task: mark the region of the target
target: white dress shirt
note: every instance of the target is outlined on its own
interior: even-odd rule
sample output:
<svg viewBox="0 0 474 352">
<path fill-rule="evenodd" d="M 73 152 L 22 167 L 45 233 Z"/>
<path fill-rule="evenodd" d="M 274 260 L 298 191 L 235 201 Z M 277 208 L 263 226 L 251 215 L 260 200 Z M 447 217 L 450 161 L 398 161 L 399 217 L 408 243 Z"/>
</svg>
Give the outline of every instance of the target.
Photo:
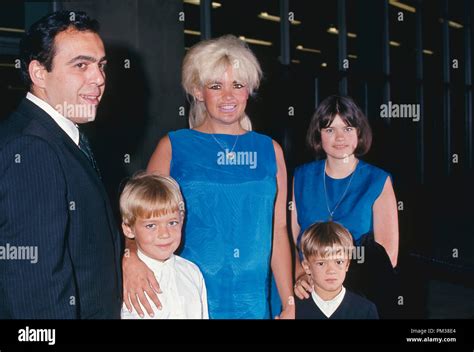
<svg viewBox="0 0 474 352">
<path fill-rule="evenodd" d="M 149 257 L 138 250 L 138 256 L 154 273 L 162 292 L 158 297 L 162 305 L 162 310 L 157 309 L 154 303 L 149 299 L 150 304 L 154 312 L 154 317 L 149 317 L 142 304 L 141 307 L 144 314 L 144 319 L 209 319 L 208 315 L 207 292 L 203 276 L 197 265 L 183 258 L 176 255 L 172 255 L 166 261 L 162 262 Z M 130 313 L 124 303 L 121 314 L 122 319 L 142 319 L 134 309 Z"/>
<path fill-rule="evenodd" d="M 313 300 L 318 307 L 323 313 L 327 317 L 329 318 L 336 310 L 339 306 L 341 304 L 346 292 L 346 288 L 342 287 L 341 292 L 335 297 L 331 300 L 324 300 L 315 292 L 314 287 L 311 294 Z"/>
<path fill-rule="evenodd" d="M 77 125 L 73 122 L 62 115 L 50 105 L 48 103 L 29 92 L 28 91 L 26 98 L 32 102 L 47 113 L 74 142 L 77 145 L 79 145 L 79 131 Z"/>
</svg>

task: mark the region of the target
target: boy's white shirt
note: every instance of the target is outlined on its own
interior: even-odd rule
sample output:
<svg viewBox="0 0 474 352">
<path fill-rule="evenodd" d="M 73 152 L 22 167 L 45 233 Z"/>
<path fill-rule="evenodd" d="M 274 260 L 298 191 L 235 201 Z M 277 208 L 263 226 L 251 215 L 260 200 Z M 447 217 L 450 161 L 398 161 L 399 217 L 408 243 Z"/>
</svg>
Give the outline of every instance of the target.
<svg viewBox="0 0 474 352">
<path fill-rule="evenodd" d="M 323 313 L 327 317 L 329 318 L 336 310 L 339 306 L 341 304 L 346 292 L 346 290 L 343 285 L 342 288 L 339 294 L 335 296 L 332 300 L 324 301 L 315 291 L 313 286 L 313 290 L 311 293 L 312 298 L 315 303 L 318 307 Z"/>
<path fill-rule="evenodd" d="M 150 317 L 142 305 L 141 306 L 145 316 L 141 318 L 133 308 L 132 312 L 129 312 L 125 305 L 122 306 L 121 319 L 208 319 L 208 315 L 207 292 L 203 276 L 197 265 L 183 258 L 173 254 L 170 258 L 163 262 L 154 259 L 147 256 L 138 250 L 138 256 L 154 273 L 162 293 L 157 296 L 162 304 L 162 310 L 157 309 L 153 302 L 149 299 L 150 304 L 154 312 L 154 317 Z"/>
</svg>

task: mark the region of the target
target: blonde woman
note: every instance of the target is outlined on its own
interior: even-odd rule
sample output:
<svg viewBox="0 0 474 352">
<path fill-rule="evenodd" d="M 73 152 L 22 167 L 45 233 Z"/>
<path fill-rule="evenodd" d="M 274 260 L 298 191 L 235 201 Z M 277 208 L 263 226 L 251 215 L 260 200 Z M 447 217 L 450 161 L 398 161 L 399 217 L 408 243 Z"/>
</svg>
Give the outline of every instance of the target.
<svg viewBox="0 0 474 352">
<path fill-rule="evenodd" d="M 184 242 L 182 256 L 198 265 L 204 276 L 208 290 L 209 318 L 235 319 L 246 318 L 270 318 L 269 290 L 270 268 L 273 272 L 282 303 L 280 318 L 294 318 L 294 307 L 292 295 L 291 257 L 286 225 L 285 207 L 287 192 L 286 168 L 281 147 L 269 137 L 252 131 L 250 121 L 245 112 L 248 97 L 258 88 L 261 76 L 261 70 L 257 59 L 248 47 L 236 37 L 229 35 L 201 42 L 191 48 L 184 59 L 182 71 L 182 83 L 185 90 L 192 99 L 189 117 L 190 128 L 171 132 L 160 141 L 148 165 L 148 171 L 172 176 L 180 184 L 188 212 L 184 230 Z M 126 306 L 139 309 L 137 298 L 141 301 L 146 300 L 144 290 L 155 304 L 159 304 L 154 291 L 159 291 L 158 284 L 153 276 L 137 258 L 133 244 L 128 243 L 131 255 L 124 258 L 124 299 Z"/>
</svg>

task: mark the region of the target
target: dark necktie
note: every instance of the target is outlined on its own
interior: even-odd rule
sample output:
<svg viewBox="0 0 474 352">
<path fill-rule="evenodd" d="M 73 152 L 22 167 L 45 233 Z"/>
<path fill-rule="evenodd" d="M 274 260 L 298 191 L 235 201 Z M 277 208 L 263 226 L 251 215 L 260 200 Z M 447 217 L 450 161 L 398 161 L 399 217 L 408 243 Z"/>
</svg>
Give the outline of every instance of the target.
<svg viewBox="0 0 474 352">
<path fill-rule="evenodd" d="M 100 172 L 99 170 L 92 151 L 89 141 L 86 135 L 81 131 L 79 131 L 79 147 L 81 151 L 85 154 L 92 166 L 96 171 L 99 177 L 100 179 L 101 177 Z"/>
</svg>

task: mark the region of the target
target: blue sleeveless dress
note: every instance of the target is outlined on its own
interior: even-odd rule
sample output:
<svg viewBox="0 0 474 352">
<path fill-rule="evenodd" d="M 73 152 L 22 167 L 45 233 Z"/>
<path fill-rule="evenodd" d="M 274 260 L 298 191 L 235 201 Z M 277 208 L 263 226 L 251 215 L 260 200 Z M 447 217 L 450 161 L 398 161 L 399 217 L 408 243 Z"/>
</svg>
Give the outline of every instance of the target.
<svg viewBox="0 0 474 352">
<path fill-rule="evenodd" d="M 367 163 L 362 160 L 359 160 L 346 194 L 333 214 L 333 221 L 340 223 L 350 231 L 357 245 L 363 235 L 373 231 L 373 214 L 372 207 L 382 191 L 386 181 L 391 175 L 383 170 Z M 323 178 L 325 160 L 320 160 L 302 165 L 295 170 L 294 179 L 294 191 L 298 220 L 301 230 L 297 240 L 298 245 L 305 229 L 315 222 L 328 221 L 329 217 L 328 207 L 326 201 Z M 332 212 L 343 195 L 350 180 L 352 174 L 342 179 L 334 179 L 326 175 L 326 185 L 329 208 Z"/>
<path fill-rule="evenodd" d="M 270 264 L 273 233 L 273 212 L 277 189 L 276 176 L 277 170 L 275 153 L 271 138 L 251 131 L 239 136 L 224 134 L 209 134 L 189 129 L 184 129 L 169 133 L 172 149 L 172 157 L 169 174 L 179 182 L 186 206 L 186 219 L 183 231 L 183 248 L 181 256 L 197 264 L 202 272 L 207 286 L 209 312 L 210 318 L 225 319 L 238 319 L 243 318 L 258 319 L 269 318 L 269 292 Z M 234 145 L 235 159 L 225 158 L 224 149 L 232 150 Z"/>
</svg>

